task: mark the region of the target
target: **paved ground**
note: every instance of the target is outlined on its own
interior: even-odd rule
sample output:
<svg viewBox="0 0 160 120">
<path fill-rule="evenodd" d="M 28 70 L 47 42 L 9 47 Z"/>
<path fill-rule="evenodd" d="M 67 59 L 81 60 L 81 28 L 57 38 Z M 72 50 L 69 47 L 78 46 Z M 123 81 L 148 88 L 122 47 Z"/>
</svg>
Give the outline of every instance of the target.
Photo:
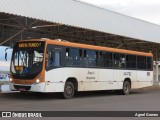
<svg viewBox="0 0 160 120">
<path fill-rule="evenodd" d="M 71 99 L 61 99 L 61 95 L 59 94 L 40 94 L 40 95 L 28 93 L 2 93 L 0 96 L 0 111 L 160 111 L 160 91 L 159 87 L 153 87 L 148 89 L 148 88 L 141 90 L 131 91 L 133 92 L 129 95 L 125 96 L 121 95 L 117 95 L 115 92 L 109 91 L 89 92 L 81 92 L 76 95 L 75 98 Z M 120 120 L 131 120 L 135 119 L 136 120 L 143 119 L 145 118 L 118 118 Z M 90 118 L 91 120 L 102 119 L 106 120 L 108 118 Z M 76 119 L 74 118 L 64 118 L 67 120 Z M 118 119 L 117 118 L 110 118 L 110 120 L 113 120 Z M 151 118 L 146 118 L 144 119 L 147 120 L 151 120 Z M 83 120 L 85 118 L 78 118 L 79 120 Z M 160 119 L 160 118 L 154 118 L 154 120 L 156 120 Z M 53 118 L 56 119 L 64 119 L 62 118 Z"/>
</svg>

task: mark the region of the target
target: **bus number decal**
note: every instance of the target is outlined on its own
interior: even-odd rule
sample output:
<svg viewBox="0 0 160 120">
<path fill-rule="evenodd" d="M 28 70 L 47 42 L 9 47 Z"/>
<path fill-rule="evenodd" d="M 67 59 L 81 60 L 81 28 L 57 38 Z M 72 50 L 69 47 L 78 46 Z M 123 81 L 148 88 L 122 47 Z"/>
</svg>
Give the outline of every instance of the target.
<svg viewBox="0 0 160 120">
<path fill-rule="evenodd" d="M 132 76 L 132 72 L 124 72 L 124 75 L 128 76 Z"/>
</svg>

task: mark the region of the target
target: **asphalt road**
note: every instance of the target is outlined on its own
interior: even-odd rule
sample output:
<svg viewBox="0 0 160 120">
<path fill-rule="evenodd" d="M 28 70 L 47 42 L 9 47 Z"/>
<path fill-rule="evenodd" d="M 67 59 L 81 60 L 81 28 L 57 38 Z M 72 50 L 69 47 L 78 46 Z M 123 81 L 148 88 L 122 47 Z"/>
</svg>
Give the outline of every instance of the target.
<svg viewBox="0 0 160 120">
<path fill-rule="evenodd" d="M 0 96 L 0 111 L 160 111 L 160 90 L 142 91 L 138 90 L 140 91 L 136 91 L 132 92 L 130 95 L 118 95 L 114 92 L 110 91 L 88 92 L 81 92 L 76 95 L 75 98 L 71 99 L 62 99 L 61 94 L 41 94 L 21 93 L 2 93 Z M 123 120 L 134 120 L 131 118 L 123 118 Z M 151 120 L 151 118 L 145 118 L 145 120 Z M 114 120 L 117 118 L 110 118 L 110 120 Z M 80 120 L 84 119 L 83 117 L 81 118 L 77 118 Z M 160 118 L 152 118 L 156 120 L 160 119 Z M 93 120 L 98 118 L 89 118 Z M 139 118 L 134 118 L 135 120 L 139 120 Z M 69 118 L 64 118 L 67 120 L 67 119 L 72 120 Z M 99 118 L 102 119 L 106 120 L 106 118 Z M 57 119 L 61 119 L 59 118 L 54 118 Z M 121 120 L 122 118 L 121 119 L 117 119 Z"/>
</svg>

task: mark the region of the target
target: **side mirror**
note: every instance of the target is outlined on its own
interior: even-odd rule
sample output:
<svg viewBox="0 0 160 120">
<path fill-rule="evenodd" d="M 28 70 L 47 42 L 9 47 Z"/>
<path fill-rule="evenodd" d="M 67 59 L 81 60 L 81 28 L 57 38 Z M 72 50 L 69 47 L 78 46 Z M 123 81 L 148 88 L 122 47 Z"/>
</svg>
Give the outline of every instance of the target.
<svg viewBox="0 0 160 120">
<path fill-rule="evenodd" d="M 5 51 L 5 59 L 7 62 L 7 49 L 9 48 L 6 48 Z"/>
</svg>

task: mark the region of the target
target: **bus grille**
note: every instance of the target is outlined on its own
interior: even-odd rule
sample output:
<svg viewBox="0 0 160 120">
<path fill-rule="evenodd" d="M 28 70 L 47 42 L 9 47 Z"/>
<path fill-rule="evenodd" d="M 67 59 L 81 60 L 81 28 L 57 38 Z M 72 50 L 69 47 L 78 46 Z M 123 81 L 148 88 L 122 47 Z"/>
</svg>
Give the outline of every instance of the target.
<svg viewBox="0 0 160 120">
<path fill-rule="evenodd" d="M 30 90 L 31 88 L 31 86 L 24 86 L 14 85 L 14 88 L 18 90 L 24 89 L 25 90 Z"/>
</svg>

